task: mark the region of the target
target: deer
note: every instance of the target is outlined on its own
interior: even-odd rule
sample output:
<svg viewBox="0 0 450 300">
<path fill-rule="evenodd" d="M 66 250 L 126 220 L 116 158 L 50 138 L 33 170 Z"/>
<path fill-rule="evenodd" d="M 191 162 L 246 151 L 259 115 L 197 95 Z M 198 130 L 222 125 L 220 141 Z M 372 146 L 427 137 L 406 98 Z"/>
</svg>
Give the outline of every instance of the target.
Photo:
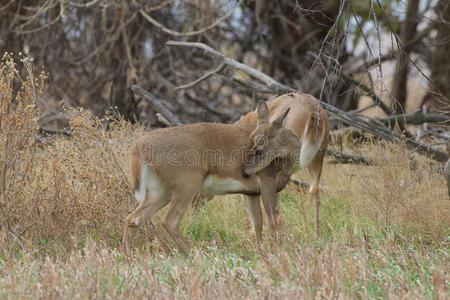
<svg viewBox="0 0 450 300">
<path fill-rule="evenodd" d="M 284 127 L 288 118 L 289 108 L 279 112 L 276 118 L 269 119 L 269 111 L 265 102 L 260 102 L 255 113 L 256 124 L 244 123 L 234 124 L 198 123 L 165 128 L 155 129 L 138 139 L 132 148 L 129 164 L 135 199 L 139 202 L 138 206 L 125 220 L 123 240 L 123 249 L 125 254 L 130 253 L 130 245 L 139 227 L 152 217 L 156 212 L 170 203 L 170 206 L 162 224 L 180 250 L 189 255 L 191 247 L 182 234 L 180 228 L 181 221 L 194 199 L 200 193 L 219 195 L 230 194 L 244 194 L 249 215 L 255 232 L 257 244 L 261 246 L 262 236 L 262 215 L 259 200 L 260 195 L 268 218 L 272 237 L 276 240 L 275 207 L 277 194 L 288 182 L 292 168 L 299 153 L 300 146 L 298 137 L 293 131 Z M 263 134 L 255 133 L 255 128 L 260 130 L 263 126 L 265 130 Z M 258 167 L 262 160 L 266 166 L 263 168 Z M 255 142 L 259 147 L 253 148 Z"/>
<path fill-rule="evenodd" d="M 294 132 L 299 139 L 299 156 L 291 171 L 292 174 L 306 167 L 308 168 L 312 181 L 309 191 L 314 204 L 314 217 L 315 237 L 319 238 L 319 208 L 320 204 L 319 191 L 319 184 L 322 171 L 323 162 L 328 142 L 329 128 L 329 121 L 326 112 L 320 108 L 320 103 L 314 96 L 297 92 L 293 92 L 276 97 L 268 102 L 269 117 L 269 121 L 277 119 L 287 110 L 289 110 L 285 123 L 285 128 L 290 129 Z M 253 124 L 257 126 L 255 130 L 249 138 L 248 145 L 249 143 L 247 154 L 256 153 L 255 149 L 264 150 L 264 145 L 260 146 L 255 137 L 265 136 L 268 130 L 267 123 L 259 123 L 255 112 L 249 112 L 240 119 L 239 124 Z M 265 157 L 260 156 L 259 161 L 253 165 L 245 165 L 243 172 L 250 176 L 255 174 L 267 166 L 270 162 Z M 279 212 L 279 201 L 277 196 L 274 205 L 275 209 L 275 223 L 278 218 Z"/>
</svg>

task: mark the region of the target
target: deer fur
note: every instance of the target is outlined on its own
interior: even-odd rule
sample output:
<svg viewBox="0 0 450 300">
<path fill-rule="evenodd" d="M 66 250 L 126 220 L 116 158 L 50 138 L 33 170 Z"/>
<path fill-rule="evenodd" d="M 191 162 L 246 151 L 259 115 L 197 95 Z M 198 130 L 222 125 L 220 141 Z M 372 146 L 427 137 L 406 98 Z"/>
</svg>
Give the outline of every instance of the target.
<svg viewBox="0 0 450 300">
<path fill-rule="evenodd" d="M 319 194 L 319 183 L 321 175 L 324 156 L 325 156 L 329 132 L 329 121 L 326 112 L 320 108 L 319 101 L 311 95 L 294 92 L 277 97 L 268 102 L 269 122 L 278 119 L 280 115 L 289 110 L 287 117 L 284 121 L 284 127 L 293 131 L 299 139 L 299 156 L 290 173 L 294 173 L 301 169 L 307 167 L 312 178 L 310 189 L 315 210 L 315 230 L 316 236 L 319 236 L 319 207 L 320 203 Z M 257 126 L 249 138 L 249 148 L 252 149 L 258 148 L 256 137 L 261 136 L 265 136 L 268 134 L 267 123 L 258 122 L 258 112 L 249 112 L 240 120 L 239 124 L 253 124 Z M 260 161 L 244 168 L 244 172 L 250 175 L 254 174 L 268 165 L 267 161 L 258 160 Z M 278 214 L 278 196 L 275 200 L 276 214 L 275 220 Z M 255 151 L 247 151 L 247 153 L 255 153 Z M 260 150 L 264 150 L 263 146 Z"/>
<path fill-rule="evenodd" d="M 288 181 L 291 169 L 297 157 L 300 146 L 298 138 L 291 130 L 282 127 L 290 109 L 288 107 L 269 122 L 267 105 L 262 101 L 258 106 L 257 124 L 263 124 L 271 135 L 265 138 L 265 152 L 254 155 L 248 147 L 249 138 L 257 127 L 253 124 L 230 124 L 200 123 L 153 130 L 138 140 L 132 149 L 130 157 L 130 169 L 135 196 L 139 203 L 137 209 L 126 218 L 123 241 L 125 252 L 129 251 L 130 244 L 138 228 L 159 210 L 170 203 L 163 225 L 180 249 L 187 254 L 190 253 L 190 247 L 180 231 L 181 220 L 195 197 L 201 192 L 212 194 L 230 194 L 239 193 L 245 195 L 249 214 L 253 224 L 258 244 L 262 241 L 262 218 L 258 195 L 262 196 L 264 206 L 269 215 L 271 234 L 276 238 L 275 210 L 276 194 Z M 255 164 L 251 159 L 256 156 L 267 164 L 249 176 L 243 171 L 247 165 Z"/>
</svg>

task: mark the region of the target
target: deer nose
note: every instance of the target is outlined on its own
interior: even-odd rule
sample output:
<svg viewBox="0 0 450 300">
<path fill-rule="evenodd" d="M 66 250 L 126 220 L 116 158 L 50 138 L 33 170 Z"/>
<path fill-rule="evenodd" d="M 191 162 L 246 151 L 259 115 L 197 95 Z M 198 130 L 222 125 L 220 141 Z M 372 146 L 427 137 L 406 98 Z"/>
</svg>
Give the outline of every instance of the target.
<svg viewBox="0 0 450 300">
<path fill-rule="evenodd" d="M 249 174 L 247 173 L 243 170 L 241 170 L 241 176 L 244 178 L 249 178 Z"/>
</svg>

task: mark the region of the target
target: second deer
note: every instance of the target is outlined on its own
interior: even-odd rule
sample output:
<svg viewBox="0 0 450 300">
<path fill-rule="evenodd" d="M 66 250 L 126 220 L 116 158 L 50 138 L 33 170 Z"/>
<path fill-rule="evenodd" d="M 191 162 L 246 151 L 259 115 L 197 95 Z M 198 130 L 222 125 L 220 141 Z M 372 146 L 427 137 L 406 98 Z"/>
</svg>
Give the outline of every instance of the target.
<svg viewBox="0 0 450 300">
<path fill-rule="evenodd" d="M 280 96 L 268 102 L 269 115 L 268 120 L 275 120 L 287 110 L 289 110 L 285 123 L 285 128 L 293 131 L 300 140 L 299 148 L 300 154 L 291 172 L 294 173 L 303 168 L 307 167 L 312 178 L 310 190 L 314 204 L 315 214 L 314 220 L 316 237 L 319 237 L 319 207 L 320 203 L 319 194 L 319 183 L 321 175 L 323 162 L 328 141 L 329 129 L 329 122 L 328 117 L 324 110 L 320 108 L 320 103 L 316 98 L 310 95 L 295 92 Z M 260 146 L 254 137 L 260 136 L 264 136 L 268 130 L 267 123 L 262 123 L 258 122 L 256 112 L 250 112 L 243 117 L 239 123 L 255 124 L 257 127 L 249 140 L 249 149 L 254 150 L 247 153 L 256 153 L 255 149 L 264 150 L 264 145 Z M 248 174 L 252 175 L 268 165 L 268 161 L 263 162 L 264 157 L 261 157 L 261 162 L 254 167 L 248 166 L 243 170 Z M 278 216 L 278 196 L 275 203 L 276 210 L 275 215 Z"/>
</svg>

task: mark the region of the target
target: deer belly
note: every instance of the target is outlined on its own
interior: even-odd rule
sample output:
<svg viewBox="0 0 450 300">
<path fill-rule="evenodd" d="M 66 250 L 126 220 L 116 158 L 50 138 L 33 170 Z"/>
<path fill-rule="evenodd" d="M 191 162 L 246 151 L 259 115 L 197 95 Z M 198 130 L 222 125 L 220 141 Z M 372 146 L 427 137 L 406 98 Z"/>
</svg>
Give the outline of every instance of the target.
<svg viewBox="0 0 450 300">
<path fill-rule="evenodd" d="M 207 176 L 202 185 L 201 192 L 208 194 L 225 195 L 225 194 L 253 192 L 259 193 L 259 191 L 253 191 L 249 186 L 238 180 L 231 178 L 225 178 L 219 177 L 212 175 Z"/>
</svg>

